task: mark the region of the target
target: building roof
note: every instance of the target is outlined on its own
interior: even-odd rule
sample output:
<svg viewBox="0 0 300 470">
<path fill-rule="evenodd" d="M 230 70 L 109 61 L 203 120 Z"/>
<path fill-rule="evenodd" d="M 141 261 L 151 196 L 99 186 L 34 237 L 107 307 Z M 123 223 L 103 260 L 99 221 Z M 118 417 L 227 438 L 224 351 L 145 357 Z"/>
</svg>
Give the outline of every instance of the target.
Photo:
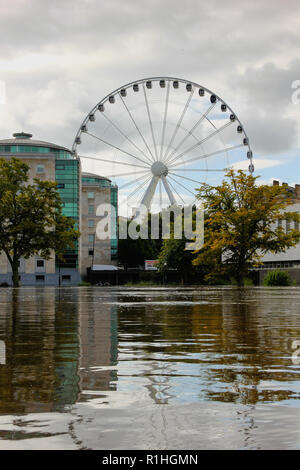
<svg viewBox="0 0 300 470">
<path fill-rule="evenodd" d="M 0 140 L 0 145 L 22 145 L 34 147 L 34 146 L 43 147 L 47 147 L 66 151 L 72 153 L 68 148 L 52 143 L 38 140 L 32 139 L 32 134 L 22 132 L 18 133 L 14 133 L 13 136 L 15 138 L 8 139 L 4 139 Z"/>
<path fill-rule="evenodd" d="M 97 174 L 85 172 L 82 172 L 81 175 L 81 177 L 86 177 L 86 178 L 90 177 L 91 178 L 96 178 L 100 180 L 106 180 L 110 182 L 112 181 L 108 178 L 103 176 L 101 176 Z"/>
</svg>

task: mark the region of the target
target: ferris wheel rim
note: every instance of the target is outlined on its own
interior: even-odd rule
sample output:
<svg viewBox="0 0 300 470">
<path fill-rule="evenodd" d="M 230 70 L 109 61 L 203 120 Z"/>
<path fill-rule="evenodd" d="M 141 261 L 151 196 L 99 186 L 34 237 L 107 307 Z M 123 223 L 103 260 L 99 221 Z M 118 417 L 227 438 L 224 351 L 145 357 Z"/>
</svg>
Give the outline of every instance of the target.
<svg viewBox="0 0 300 470">
<path fill-rule="evenodd" d="M 187 91 L 192 91 L 193 87 L 193 94 L 195 89 L 201 90 L 200 89 L 204 90 L 204 93 L 208 93 L 210 97 L 214 96 L 215 102 L 211 101 L 212 105 L 207 111 L 206 114 L 208 115 L 210 110 L 214 107 L 214 104 L 219 103 L 222 105 L 225 105 L 226 110 L 234 117 L 234 121 L 241 127 L 244 138 L 242 144 L 235 147 L 241 147 L 248 148 L 247 155 L 248 160 L 250 164 L 249 165 L 248 169 L 251 174 L 254 172 L 254 168 L 252 155 L 252 151 L 250 145 L 248 136 L 242 123 L 230 105 L 228 105 L 226 101 L 217 94 L 210 89 L 196 82 L 189 80 L 181 78 L 169 76 L 157 76 L 151 77 L 144 78 L 130 82 L 117 88 L 113 91 L 108 94 L 99 101 L 96 104 L 89 112 L 84 119 L 79 127 L 74 140 L 72 148 L 72 153 L 81 158 L 77 153 L 77 148 L 81 141 L 80 136 L 83 134 L 94 135 L 87 131 L 87 123 L 95 119 L 90 118 L 98 111 L 100 111 L 99 107 L 107 102 L 114 103 L 114 101 L 109 101 L 118 95 L 123 100 L 121 92 L 128 89 L 134 87 L 138 89 L 134 91 L 139 91 L 138 85 L 143 85 L 144 95 L 145 93 L 145 84 L 155 82 L 168 82 L 168 87 L 170 87 L 172 81 L 175 89 L 174 82 L 181 83 L 192 88 Z M 178 155 L 176 155 L 175 160 L 171 158 L 169 162 L 168 159 L 171 156 L 176 153 L 171 146 L 171 152 L 168 151 L 170 143 L 164 156 L 165 157 L 167 156 L 167 162 L 170 164 L 173 162 L 173 166 L 170 166 L 170 173 L 174 168 L 174 163 L 187 151 L 185 151 Z M 212 152 L 211 154 L 203 155 L 203 159 L 214 154 L 226 152 L 235 148 L 234 146 L 232 147 L 223 149 L 217 152 Z M 152 164 L 152 167 L 148 166 L 151 170 L 153 166 L 153 163 L 161 161 L 162 162 L 165 160 L 161 159 L 161 152 L 160 155 L 160 161 L 157 156 L 156 147 L 155 149 L 156 158 L 152 161 L 149 160 L 148 165 Z M 215 127 L 209 119 L 205 115 L 201 115 L 201 119 L 207 119 L 209 123 Z M 101 158 L 95 157 L 81 157 L 100 161 Z M 124 153 L 129 153 L 121 149 L 116 146 L 112 145 L 114 147 Z M 199 141 L 201 142 L 197 144 L 193 147 L 201 146 L 203 142 Z M 230 121 L 223 126 L 225 127 L 231 123 L 231 116 Z M 194 160 L 192 159 L 186 161 L 183 163 L 187 163 Z M 149 187 L 146 189 L 149 189 L 150 185 L 155 183 L 151 180 Z M 124 165 L 127 163 L 117 162 L 113 163 L 119 163 Z M 219 133 L 222 128 L 221 128 L 215 132 Z M 133 157 L 139 160 L 143 161 L 135 156 Z M 138 167 L 142 165 L 136 164 L 134 165 Z M 103 140 L 98 139 L 105 143 L 108 143 Z M 195 160 L 200 158 L 198 157 L 193 159 Z M 126 97 L 126 93 L 122 95 Z M 207 138 L 211 138 L 210 134 Z M 149 147 L 147 146 L 150 153 L 151 154 Z M 160 179 L 163 175 L 159 175 Z M 160 181 L 160 188 L 162 186 Z M 155 176 L 153 172 L 152 170 L 153 176 Z M 129 140 L 128 137 L 124 136 Z M 102 159 L 103 161 L 107 160 Z M 146 101 L 147 107 L 148 105 Z M 170 202 L 171 200 L 169 196 Z M 153 136 L 153 129 L 152 134 Z M 129 155 L 133 156 L 132 154 Z M 146 94 L 145 97 L 146 100 Z M 155 146 L 155 140 L 154 143 Z"/>
<path fill-rule="evenodd" d="M 231 111 L 236 117 L 238 122 L 242 125 L 241 120 L 237 118 L 237 115 L 228 103 L 222 98 L 214 92 L 208 88 L 193 81 L 176 77 L 149 77 L 133 81 L 119 87 L 107 95 L 98 102 L 90 111 L 86 116 L 82 122 L 78 130 L 73 143 L 72 150 L 73 152 L 76 151 L 77 146 L 76 142 L 76 138 L 82 133 L 81 129 L 83 125 L 89 121 L 89 116 L 98 110 L 99 105 L 104 103 L 109 100 L 109 97 L 117 95 L 123 89 L 127 89 L 131 87 L 135 84 L 139 84 L 144 83 L 148 81 L 161 81 L 159 80 L 178 81 L 186 84 L 190 84 L 195 87 L 201 88 L 212 95 L 215 95 L 217 99 L 226 105 L 227 109 Z M 248 140 L 248 136 L 242 124 L 244 134 Z M 249 150 L 251 150 L 249 143 L 248 146 Z"/>
</svg>

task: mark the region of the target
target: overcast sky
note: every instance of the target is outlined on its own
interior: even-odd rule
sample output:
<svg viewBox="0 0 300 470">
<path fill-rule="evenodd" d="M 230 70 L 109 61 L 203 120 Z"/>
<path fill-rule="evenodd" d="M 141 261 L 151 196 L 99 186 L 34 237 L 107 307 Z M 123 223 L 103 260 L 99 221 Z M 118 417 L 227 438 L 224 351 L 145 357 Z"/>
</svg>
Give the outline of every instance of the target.
<svg viewBox="0 0 300 470">
<path fill-rule="evenodd" d="M 173 76 L 197 82 L 211 89 L 231 105 L 243 123 L 250 138 L 258 171 L 264 181 L 276 178 L 292 183 L 300 182 L 299 148 L 300 134 L 300 106 L 292 103 L 292 82 L 300 79 L 300 5 L 298 0 L 212 0 L 208 1 L 196 0 L 29 0 L 0 0 L 0 78 L 6 85 L 6 104 L 0 104 L 0 138 L 9 138 L 13 132 L 22 130 L 33 133 L 36 138 L 71 147 L 78 127 L 87 113 L 102 97 L 127 82 L 150 76 Z"/>
</svg>

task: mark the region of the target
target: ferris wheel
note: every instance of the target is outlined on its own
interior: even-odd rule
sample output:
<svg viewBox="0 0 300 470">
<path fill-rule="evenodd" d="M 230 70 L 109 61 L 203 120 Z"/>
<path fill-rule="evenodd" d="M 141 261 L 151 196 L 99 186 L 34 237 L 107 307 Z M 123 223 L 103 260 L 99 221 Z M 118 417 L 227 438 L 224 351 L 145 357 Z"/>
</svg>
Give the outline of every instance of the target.
<svg viewBox="0 0 300 470">
<path fill-rule="evenodd" d="M 211 183 L 217 182 L 219 176 L 223 176 L 229 167 L 246 169 L 253 174 L 252 153 L 244 127 L 232 109 L 219 96 L 208 89 L 196 83 L 182 79 L 167 77 L 157 77 L 144 79 L 129 83 L 117 89 L 98 102 L 86 116 L 76 135 L 72 149 L 81 159 L 84 171 L 96 173 L 111 179 L 119 187 L 119 199 L 124 199 L 132 208 L 142 204 L 149 209 L 155 205 L 159 208 L 168 205 L 190 203 L 195 200 L 196 190 L 209 177 Z"/>
</svg>

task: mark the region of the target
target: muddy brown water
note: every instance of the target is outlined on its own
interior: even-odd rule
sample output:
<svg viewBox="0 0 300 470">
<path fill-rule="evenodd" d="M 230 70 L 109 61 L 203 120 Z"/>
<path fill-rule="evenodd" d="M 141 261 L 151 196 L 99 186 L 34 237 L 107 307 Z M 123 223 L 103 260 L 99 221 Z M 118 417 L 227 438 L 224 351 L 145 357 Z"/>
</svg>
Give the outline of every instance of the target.
<svg viewBox="0 0 300 470">
<path fill-rule="evenodd" d="M 78 288 L 0 288 L 0 449 L 300 449 L 300 288 L 294 288 L 150 288 L 121 288 L 82 287 Z"/>
</svg>

